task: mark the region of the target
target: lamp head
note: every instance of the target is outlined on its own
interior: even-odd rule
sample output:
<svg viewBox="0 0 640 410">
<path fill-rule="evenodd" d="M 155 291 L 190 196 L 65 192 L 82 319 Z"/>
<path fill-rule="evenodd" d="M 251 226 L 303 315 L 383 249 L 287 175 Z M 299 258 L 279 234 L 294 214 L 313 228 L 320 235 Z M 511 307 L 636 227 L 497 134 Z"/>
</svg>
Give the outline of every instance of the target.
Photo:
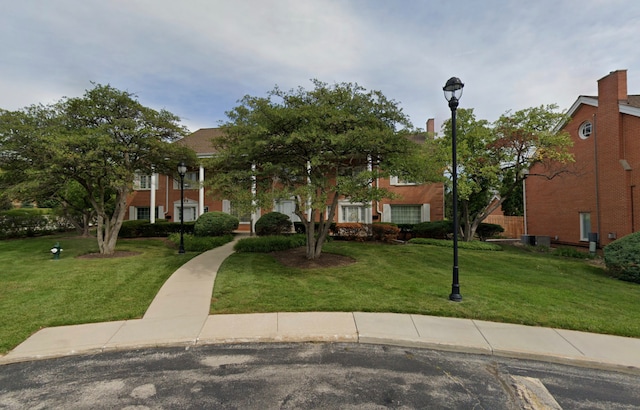
<svg viewBox="0 0 640 410">
<path fill-rule="evenodd" d="M 183 161 L 179 163 L 178 168 L 178 172 L 180 176 L 184 176 L 186 174 L 187 168 L 184 162 Z"/>
<path fill-rule="evenodd" d="M 453 100 L 458 101 L 461 97 L 464 85 L 460 79 L 456 77 L 451 77 L 446 83 L 443 89 L 445 98 L 449 103 Z"/>
</svg>

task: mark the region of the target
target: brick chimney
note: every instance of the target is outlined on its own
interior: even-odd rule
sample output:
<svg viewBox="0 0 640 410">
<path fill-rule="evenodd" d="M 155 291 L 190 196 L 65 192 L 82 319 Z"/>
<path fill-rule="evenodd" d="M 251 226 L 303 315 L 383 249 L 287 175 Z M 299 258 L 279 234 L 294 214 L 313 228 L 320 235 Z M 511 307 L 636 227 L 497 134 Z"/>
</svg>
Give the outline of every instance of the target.
<svg viewBox="0 0 640 410">
<path fill-rule="evenodd" d="M 606 76 L 598 80 L 598 96 L 600 101 L 607 103 L 615 102 L 617 106 L 618 101 L 627 101 L 628 97 L 627 92 L 627 70 L 617 70 L 611 72 Z"/>
<path fill-rule="evenodd" d="M 434 134 L 435 132 L 435 122 L 433 118 L 429 118 L 426 123 L 426 129 L 427 133 Z"/>
</svg>

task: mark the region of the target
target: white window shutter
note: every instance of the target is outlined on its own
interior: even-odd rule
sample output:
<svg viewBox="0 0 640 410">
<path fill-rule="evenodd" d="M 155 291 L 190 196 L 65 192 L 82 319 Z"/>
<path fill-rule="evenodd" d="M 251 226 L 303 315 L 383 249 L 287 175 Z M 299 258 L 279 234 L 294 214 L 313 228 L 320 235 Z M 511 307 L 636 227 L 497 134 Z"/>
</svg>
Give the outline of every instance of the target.
<svg viewBox="0 0 640 410">
<path fill-rule="evenodd" d="M 136 207 L 132 206 L 130 206 L 129 209 L 129 220 L 135 220 L 136 218 Z"/>
<path fill-rule="evenodd" d="M 426 203 L 428 204 L 422 204 L 421 213 L 421 221 L 424 222 L 429 222 L 430 220 L 430 204 Z"/>
<path fill-rule="evenodd" d="M 222 211 L 226 213 L 230 213 L 231 211 L 231 202 L 228 200 L 223 200 L 222 203 Z"/>
<path fill-rule="evenodd" d="M 390 204 L 383 204 L 382 222 L 391 222 L 391 208 Z"/>
</svg>

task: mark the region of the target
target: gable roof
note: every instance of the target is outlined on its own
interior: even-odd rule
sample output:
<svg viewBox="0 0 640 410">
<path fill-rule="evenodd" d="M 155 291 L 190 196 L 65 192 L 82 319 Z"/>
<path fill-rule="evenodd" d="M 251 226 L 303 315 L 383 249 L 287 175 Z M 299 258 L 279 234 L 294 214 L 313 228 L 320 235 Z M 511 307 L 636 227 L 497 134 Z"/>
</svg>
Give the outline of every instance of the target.
<svg viewBox="0 0 640 410">
<path fill-rule="evenodd" d="M 216 137 L 222 135 L 222 130 L 219 128 L 204 128 L 198 130 L 191 134 L 175 142 L 178 144 L 189 147 L 195 151 L 198 157 L 207 157 L 215 154 L 215 150 L 211 144 L 211 140 Z"/>
<path fill-rule="evenodd" d="M 619 113 L 627 114 L 640 117 L 640 95 L 628 95 L 627 100 L 623 101 L 619 101 Z M 572 116 L 578 109 L 582 105 L 589 105 L 594 107 L 598 107 L 598 96 L 587 96 L 581 95 L 568 110 L 567 115 Z"/>
</svg>

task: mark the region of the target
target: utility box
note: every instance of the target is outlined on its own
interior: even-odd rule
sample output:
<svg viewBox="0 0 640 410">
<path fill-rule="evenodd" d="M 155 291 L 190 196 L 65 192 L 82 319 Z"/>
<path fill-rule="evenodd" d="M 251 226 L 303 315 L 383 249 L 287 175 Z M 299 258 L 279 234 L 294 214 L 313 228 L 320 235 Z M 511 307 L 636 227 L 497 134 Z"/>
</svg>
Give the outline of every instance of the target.
<svg viewBox="0 0 640 410">
<path fill-rule="evenodd" d="M 597 232 L 589 232 L 588 234 L 589 248 L 590 253 L 595 254 L 596 252 L 599 239 L 599 236 Z"/>
<path fill-rule="evenodd" d="M 536 237 L 532 235 L 521 235 L 521 243 L 525 245 L 535 246 L 535 241 Z"/>
<path fill-rule="evenodd" d="M 535 245 L 538 246 L 550 247 L 551 245 L 551 241 L 550 236 L 535 236 Z"/>
</svg>

